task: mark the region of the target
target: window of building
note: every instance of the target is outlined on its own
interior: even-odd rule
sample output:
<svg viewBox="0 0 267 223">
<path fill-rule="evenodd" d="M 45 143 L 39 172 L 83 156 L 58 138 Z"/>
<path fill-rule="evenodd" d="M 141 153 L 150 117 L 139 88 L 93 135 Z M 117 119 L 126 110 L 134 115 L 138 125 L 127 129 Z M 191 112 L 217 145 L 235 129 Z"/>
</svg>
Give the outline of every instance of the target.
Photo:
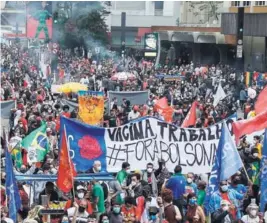
<svg viewBox="0 0 267 223">
<path fill-rule="evenodd" d="M 155 1 L 154 4 L 155 12 L 155 16 L 162 16 L 163 15 L 164 1 Z"/>
<path fill-rule="evenodd" d="M 163 10 L 164 5 L 164 1 L 157 1 L 153 2 L 155 3 L 155 10 Z"/>
<path fill-rule="evenodd" d="M 249 1 L 243 1 L 243 5 L 244 7 L 249 6 L 250 6 L 251 2 Z"/>
<path fill-rule="evenodd" d="M 267 5 L 266 2 L 267 1 L 256 1 L 255 4 L 257 6 L 263 6 Z"/>
<path fill-rule="evenodd" d="M 240 1 L 232 1 L 231 4 L 231 6 L 235 6 L 236 7 L 240 6 Z"/>
</svg>

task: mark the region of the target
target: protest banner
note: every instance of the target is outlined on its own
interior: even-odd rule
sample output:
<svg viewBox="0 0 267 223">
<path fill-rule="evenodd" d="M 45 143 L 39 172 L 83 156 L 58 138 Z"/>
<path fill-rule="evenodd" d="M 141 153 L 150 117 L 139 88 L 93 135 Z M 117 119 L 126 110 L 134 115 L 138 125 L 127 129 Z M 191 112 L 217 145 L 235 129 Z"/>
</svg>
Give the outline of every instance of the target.
<svg viewBox="0 0 267 223">
<path fill-rule="evenodd" d="M 15 101 L 13 100 L 10 100 L 6 101 L 1 101 L 1 118 L 5 119 L 9 119 L 10 115 L 11 109 L 15 108 Z"/>
<path fill-rule="evenodd" d="M 120 105 L 123 103 L 123 99 L 129 100 L 131 103 L 131 105 L 139 105 L 146 104 L 149 94 L 148 96 L 148 91 L 134 91 L 128 92 L 126 91 L 122 92 L 124 91 L 119 92 L 115 91 L 108 91 L 108 93 L 109 103 L 111 103 L 112 99 L 115 98 L 117 99 L 117 104 Z M 111 107 L 110 104 L 109 105 L 109 107 Z"/>
<path fill-rule="evenodd" d="M 61 131 L 65 125 L 71 156 L 77 171 L 86 171 L 91 168 L 94 160 L 100 160 L 102 165 L 102 169 L 111 172 L 116 172 L 120 170 L 122 163 L 126 161 L 130 163 L 132 169 L 138 169 L 142 170 L 146 168 L 147 163 L 152 162 L 157 168 L 158 159 L 163 157 L 169 170 L 173 170 L 176 165 L 181 165 L 183 168 L 183 173 L 193 172 L 197 174 L 204 173 L 209 173 L 211 169 L 221 133 L 222 123 L 218 123 L 208 128 L 180 128 L 152 117 L 146 117 L 119 127 L 111 128 L 102 128 L 93 126 L 89 126 L 73 120 L 61 116 Z M 226 122 L 232 135 L 232 125 L 233 119 L 227 119 Z"/>
<path fill-rule="evenodd" d="M 99 125 L 103 117 L 104 111 L 104 101 L 103 92 L 85 91 L 79 91 L 79 100 L 78 98 L 79 104 L 79 109 L 78 116 L 80 120 L 88 124 L 93 125 Z"/>
</svg>

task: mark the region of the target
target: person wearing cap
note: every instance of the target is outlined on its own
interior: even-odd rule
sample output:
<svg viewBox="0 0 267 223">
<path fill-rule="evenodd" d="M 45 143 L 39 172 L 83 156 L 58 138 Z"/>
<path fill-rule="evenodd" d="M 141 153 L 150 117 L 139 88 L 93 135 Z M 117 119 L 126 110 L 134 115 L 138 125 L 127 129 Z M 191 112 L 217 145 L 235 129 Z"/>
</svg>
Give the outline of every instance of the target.
<svg viewBox="0 0 267 223">
<path fill-rule="evenodd" d="M 259 210 L 259 208 L 257 204 L 256 203 L 256 199 L 252 199 L 250 204 L 247 208 L 246 210 L 247 214 L 242 217 L 241 220 L 244 223 L 257 223 L 261 222 L 261 221 L 258 214 Z"/>
<path fill-rule="evenodd" d="M 75 202 L 79 205 L 82 200 L 86 200 L 87 202 L 87 207 L 86 211 L 90 214 L 92 214 L 93 213 L 92 206 L 89 200 L 86 199 L 87 195 L 87 191 L 85 187 L 83 185 L 79 185 L 76 187 L 75 196 Z M 67 201 L 64 209 L 66 210 L 72 207 L 73 205 L 73 200 L 71 199 Z"/>
<path fill-rule="evenodd" d="M 231 205 L 229 201 L 225 200 L 221 200 L 220 204 L 220 208 L 216 210 L 216 211 L 211 214 L 211 222 L 214 223 L 230 223 L 235 222 L 235 221 L 231 213 Z"/>
<path fill-rule="evenodd" d="M 138 105 L 134 105 L 131 112 L 128 114 L 128 121 L 131 121 L 140 117 L 141 117 L 139 110 L 139 109 Z"/>
<path fill-rule="evenodd" d="M 241 214 L 239 210 L 238 209 L 238 200 L 242 200 L 244 198 L 244 194 L 241 194 L 236 191 L 232 189 L 229 189 L 229 186 L 227 181 L 221 181 L 220 184 L 219 190 L 215 191 L 211 196 L 209 203 L 209 208 L 211 213 L 215 212 L 216 210 L 220 209 L 221 205 L 220 205 L 222 200 L 227 200 L 230 204 L 230 211 L 233 218 L 233 219 L 237 220 L 241 218 Z"/>
</svg>

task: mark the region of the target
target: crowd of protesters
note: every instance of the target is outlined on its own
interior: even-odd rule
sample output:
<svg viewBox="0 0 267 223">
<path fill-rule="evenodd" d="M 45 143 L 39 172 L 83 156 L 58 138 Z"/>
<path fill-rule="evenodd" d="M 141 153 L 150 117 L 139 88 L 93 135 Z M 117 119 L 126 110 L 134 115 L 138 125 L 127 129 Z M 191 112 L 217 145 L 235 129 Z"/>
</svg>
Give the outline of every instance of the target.
<svg viewBox="0 0 267 223">
<path fill-rule="evenodd" d="M 50 149 L 43 162 L 33 163 L 23 162 L 19 167 L 14 164 L 14 172 L 18 174 L 31 174 L 54 175 L 58 173 L 59 135 L 57 126 L 58 117 L 62 115 L 73 118 L 77 118 L 77 110 L 70 112 L 68 106 L 60 103 L 62 97 L 73 99 L 76 95 L 53 95 L 51 91 L 51 85 L 53 81 L 62 83 L 74 80 L 88 85 L 88 89 L 103 91 L 106 97 L 109 90 L 122 91 L 128 91 L 149 90 L 149 98 L 146 104 L 136 105 L 125 99 L 119 105 L 116 98 L 109 98 L 112 102 L 112 106 L 105 112 L 102 125 L 106 127 L 114 127 L 122 125 L 142 116 L 153 116 L 162 119 L 161 115 L 152 108 L 157 100 L 165 96 L 169 103 L 175 110 L 172 123 L 180 127 L 194 100 L 198 100 L 196 128 L 209 127 L 239 111 L 246 118 L 254 109 L 255 98 L 249 97 L 241 75 L 237 74 L 231 67 L 221 64 L 216 65 L 181 64 L 177 66 L 161 65 L 156 66 L 150 61 L 137 61 L 129 57 L 125 61 L 108 58 L 104 60 L 95 61 L 90 58 L 84 58 L 83 51 L 75 50 L 74 54 L 69 50 L 59 53 L 58 80 L 54 80 L 53 74 L 49 77 L 43 78 L 32 52 L 15 44 L 9 46 L 2 44 L 1 75 L 1 101 L 15 99 L 17 103 L 16 109 L 12 109 L 9 121 L 9 140 L 16 138 L 23 138 L 41 126 L 43 122 L 47 123 L 46 133 L 49 140 Z M 74 192 L 68 193 L 61 192 L 53 182 L 37 182 L 33 185 L 28 182 L 18 182 L 19 191 L 22 202 L 22 206 L 18 214 L 20 222 L 47 222 L 40 213 L 42 209 L 42 195 L 48 195 L 51 202 L 65 201 L 64 215 L 51 215 L 51 222 L 98 222 L 102 223 L 143 222 L 176 222 L 203 223 L 207 221 L 207 214 L 204 207 L 208 175 L 197 175 L 193 173 L 182 175 L 182 167 L 178 165 L 173 169 L 169 169 L 164 160 L 160 159 L 156 169 L 152 163 L 147 163 L 146 170 L 133 170 L 128 162 L 123 163 L 119 172 L 114 174 L 114 180 L 107 182 L 98 181 L 84 182 L 75 182 Z M 267 222 L 267 213 L 259 213 L 259 168 L 262 151 L 262 136 L 256 135 L 253 141 L 247 141 L 246 137 L 242 138 L 241 142 L 238 148 L 250 180 L 242 169 L 226 181 L 220 182 L 220 189 L 213 194 L 209 205 L 211 212 L 211 222 L 239 222 L 250 223 Z M 13 222 L 9 217 L 8 200 L 5 195 L 5 172 L 1 172 L 1 222 Z M 137 75 L 134 80 L 114 81 L 109 80 L 113 74 L 124 69 Z M 220 83 L 228 97 L 213 106 L 214 95 Z M 162 78 L 157 78 L 158 74 L 173 75 L 181 73 L 184 78 L 172 81 L 167 81 Z M 90 173 L 98 173 L 102 171 L 100 161 L 95 161 Z M 3 143 L 1 143 L 2 149 L 1 157 L 3 162 L 5 156 Z M 26 151 L 21 147 L 21 156 L 25 157 Z M 254 89 L 258 92 L 263 88 L 253 85 Z"/>
</svg>

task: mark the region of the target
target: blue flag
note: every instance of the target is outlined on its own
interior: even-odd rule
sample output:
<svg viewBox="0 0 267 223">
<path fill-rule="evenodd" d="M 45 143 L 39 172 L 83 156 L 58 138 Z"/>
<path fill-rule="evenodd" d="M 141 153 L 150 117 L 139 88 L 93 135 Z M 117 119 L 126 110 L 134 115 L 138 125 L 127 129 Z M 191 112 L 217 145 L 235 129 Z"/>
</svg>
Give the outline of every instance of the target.
<svg viewBox="0 0 267 223">
<path fill-rule="evenodd" d="M 69 145 L 70 158 L 71 158 L 74 164 L 76 171 L 83 172 L 88 172 L 93 166 L 94 161 L 97 160 L 101 162 L 102 172 L 106 172 L 106 146 L 104 138 L 105 133 L 105 129 L 94 126 L 90 126 L 86 124 L 80 122 L 65 118 L 66 117 L 61 116 L 60 123 L 60 132 L 63 133 L 65 127 L 66 131 L 67 142 Z"/>
<path fill-rule="evenodd" d="M 243 167 L 243 165 L 242 161 L 238 152 L 234 141 L 225 122 L 223 122 L 222 130 L 218 146 L 216 153 L 215 161 L 214 161 L 211 173 L 209 180 L 209 184 L 207 190 L 207 192 L 204 204 L 205 208 L 206 213 L 212 212 L 211 213 L 215 210 L 212 210 L 209 206 L 209 202 L 212 194 L 219 189 L 219 184 L 221 181 L 229 179 L 230 177 L 236 173 L 239 169 Z"/>
<path fill-rule="evenodd" d="M 267 203 L 267 129 L 265 129 L 265 133 L 263 147 L 261 163 L 261 187 L 260 192 L 261 190 L 260 205 L 260 211 L 263 212 L 264 212 L 265 206 Z"/>
<path fill-rule="evenodd" d="M 15 177 L 13 170 L 13 166 L 11 156 L 9 152 L 8 151 L 7 146 L 5 146 L 6 166 L 5 165 L 6 179 L 6 192 L 9 202 L 8 201 L 9 207 L 9 217 L 15 222 L 17 222 L 17 213 L 18 211 L 21 207 L 21 201 L 19 192 L 18 187 L 16 182 Z"/>
</svg>

